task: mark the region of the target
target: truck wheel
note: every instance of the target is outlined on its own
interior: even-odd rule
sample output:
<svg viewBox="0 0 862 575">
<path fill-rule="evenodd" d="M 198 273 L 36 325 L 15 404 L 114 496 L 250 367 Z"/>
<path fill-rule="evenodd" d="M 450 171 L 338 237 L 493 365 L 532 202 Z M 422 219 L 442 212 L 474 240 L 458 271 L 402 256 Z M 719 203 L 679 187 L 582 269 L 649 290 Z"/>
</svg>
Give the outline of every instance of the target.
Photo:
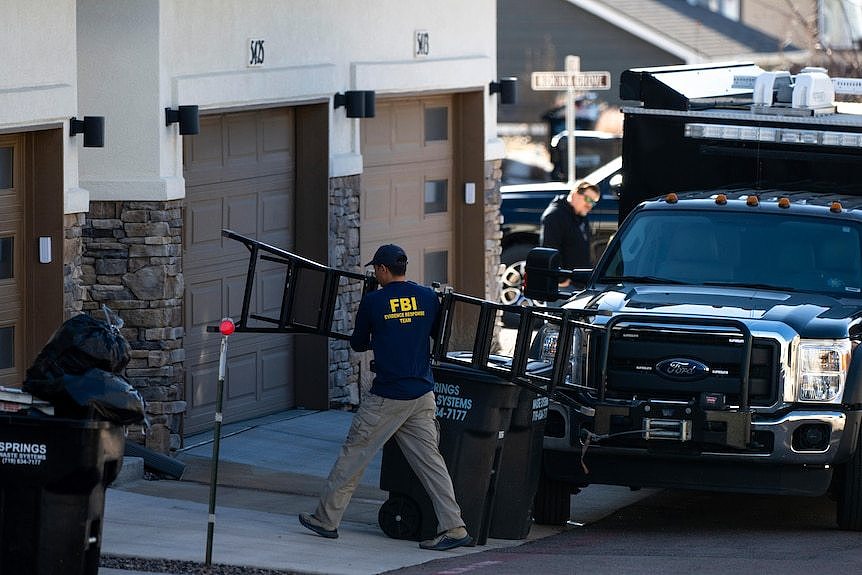
<svg viewBox="0 0 862 575">
<path fill-rule="evenodd" d="M 507 247 L 502 251 L 501 258 L 504 268 L 499 279 L 501 285 L 500 294 L 500 302 L 505 305 L 532 306 L 544 306 L 545 303 L 525 298 L 522 291 L 525 263 L 526 257 L 530 250 L 536 246 L 529 244 L 517 244 Z M 516 314 L 503 313 L 503 324 L 507 327 L 517 327 L 518 318 Z"/>
<path fill-rule="evenodd" d="M 571 496 L 572 492 L 571 487 L 566 483 L 548 478 L 543 471 L 540 475 L 537 491 L 534 500 L 533 517 L 536 524 L 564 526 L 570 517 Z"/>
<path fill-rule="evenodd" d="M 406 539 L 419 540 L 422 519 L 420 507 L 412 498 L 399 494 L 390 494 L 389 499 L 383 503 L 378 512 L 378 523 L 384 533 L 389 537 L 395 539 Z"/>
<path fill-rule="evenodd" d="M 857 439 L 856 448 L 849 461 L 840 467 L 836 472 L 843 473 L 837 495 L 837 522 L 839 527 L 845 530 L 862 531 L 862 429 Z"/>
</svg>

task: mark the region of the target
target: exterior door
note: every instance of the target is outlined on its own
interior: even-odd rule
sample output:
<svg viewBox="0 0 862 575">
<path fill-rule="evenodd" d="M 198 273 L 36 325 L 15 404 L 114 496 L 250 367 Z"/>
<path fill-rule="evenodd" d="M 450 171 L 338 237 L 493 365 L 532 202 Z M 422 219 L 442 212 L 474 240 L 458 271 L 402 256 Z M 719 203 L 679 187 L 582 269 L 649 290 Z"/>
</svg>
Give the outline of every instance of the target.
<svg viewBox="0 0 862 575">
<path fill-rule="evenodd" d="M 25 248 L 24 141 L 24 136 L 0 136 L 0 385 L 18 387 L 23 381 L 26 369 L 25 308 L 26 297 Z"/>
<path fill-rule="evenodd" d="M 221 237 L 223 227 L 290 251 L 294 242 L 295 173 L 295 114 L 288 108 L 201 116 L 199 135 L 184 139 L 184 152 L 186 188 L 184 273 L 185 285 L 186 372 L 185 395 L 188 405 L 184 433 L 198 432 L 213 425 L 221 335 L 206 332 L 206 326 L 217 325 L 221 317 L 239 318 L 245 285 L 249 252 L 241 243 Z M 289 408 L 294 405 L 293 336 L 247 333 L 230 335 L 224 399 L 224 421 L 236 421 Z M 262 261 L 257 270 L 252 302 L 252 311 L 275 315 L 280 307 L 285 278 L 282 265 Z"/>
</svg>

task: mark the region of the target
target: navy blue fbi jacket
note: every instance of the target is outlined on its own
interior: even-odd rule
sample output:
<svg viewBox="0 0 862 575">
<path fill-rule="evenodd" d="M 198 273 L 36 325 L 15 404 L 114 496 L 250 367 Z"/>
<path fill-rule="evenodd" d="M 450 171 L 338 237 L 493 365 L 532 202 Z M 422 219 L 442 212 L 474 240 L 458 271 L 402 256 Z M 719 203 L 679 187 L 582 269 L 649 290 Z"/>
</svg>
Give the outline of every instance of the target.
<svg viewBox="0 0 862 575">
<path fill-rule="evenodd" d="M 370 391 L 376 395 L 394 399 L 415 399 L 432 390 L 434 382 L 430 364 L 430 337 L 434 331 L 439 313 L 439 301 L 435 291 L 407 280 L 389 283 L 380 289 L 367 294 L 360 303 L 350 344 L 355 351 L 363 351 L 373 348 L 376 374 Z"/>
</svg>

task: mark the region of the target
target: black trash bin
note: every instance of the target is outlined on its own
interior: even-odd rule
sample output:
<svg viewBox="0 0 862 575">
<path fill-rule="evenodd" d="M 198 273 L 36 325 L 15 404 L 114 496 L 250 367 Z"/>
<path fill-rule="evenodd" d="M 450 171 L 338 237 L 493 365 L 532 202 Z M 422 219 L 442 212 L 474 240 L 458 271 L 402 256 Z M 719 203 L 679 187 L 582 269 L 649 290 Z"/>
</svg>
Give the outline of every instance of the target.
<svg viewBox="0 0 862 575">
<path fill-rule="evenodd" d="M 524 539 L 528 536 L 532 523 L 533 500 L 538 487 L 541 466 L 544 432 L 549 402 L 548 398 L 526 388 L 522 388 L 506 435 L 504 451 L 497 479 L 496 492 L 491 514 L 489 536 L 498 539 Z"/>
<path fill-rule="evenodd" d="M 506 431 L 509 427 L 512 411 L 517 404 L 519 387 L 484 372 L 455 364 L 442 364 L 434 367 L 437 419 L 440 425 L 440 450 L 452 478 L 456 499 L 460 506 L 467 530 L 479 545 L 486 543 L 497 473 L 501 460 Z M 429 539 L 437 535 L 437 520 L 430 499 L 393 438 L 384 446 L 381 469 L 380 488 L 389 492 L 389 499 L 381 506 L 378 517 L 380 527 L 389 537 L 418 540 Z"/>
<path fill-rule="evenodd" d="M 125 442 L 123 427 L 109 422 L 22 415 L 1 415 L 0 420 L 0 575 L 96 575 L 99 569 L 105 489 L 115 479 L 121 468 Z"/>
</svg>

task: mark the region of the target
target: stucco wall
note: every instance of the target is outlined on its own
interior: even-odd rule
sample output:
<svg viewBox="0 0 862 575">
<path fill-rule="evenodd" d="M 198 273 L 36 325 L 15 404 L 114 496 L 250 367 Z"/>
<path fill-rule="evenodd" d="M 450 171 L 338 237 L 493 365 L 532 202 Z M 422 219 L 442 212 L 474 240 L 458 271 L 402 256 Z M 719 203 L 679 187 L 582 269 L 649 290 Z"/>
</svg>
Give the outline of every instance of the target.
<svg viewBox="0 0 862 575">
<path fill-rule="evenodd" d="M 83 100 L 107 117 L 106 139 L 110 152 L 86 151 L 81 158 L 81 180 L 93 199 L 167 200 L 184 197 L 180 143 L 175 126 L 164 126 L 164 108 L 196 103 L 204 110 L 225 110 L 276 103 L 332 102 L 335 93 L 353 89 L 374 90 L 379 94 L 485 89 L 496 74 L 496 5 L 494 0 L 424 2 L 388 0 L 375 1 L 259 0 L 113 0 L 107 5 L 99 0 L 78 0 L 80 93 Z M 344 109 L 330 110 L 330 177 L 360 174 L 359 121 L 345 117 Z M 485 120 L 486 159 L 502 158 L 503 147 L 496 137 L 496 105 L 488 105 Z M 265 58 L 263 67 L 247 66 L 249 39 L 264 39 Z M 426 57 L 414 58 L 414 35 L 417 30 L 428 31 L 430 51 Z"/>
<path fill-rule="evenodd" d="M 0 131 L 13 132 L 38 127 L 62 127 L 67 135 L 71 116 L 98 115 L 85 110 L 79 114 L 77 97 L 75 0 L 43 0 L 30 2 L 3 2 L 0 20 L 0 116 Z M 86 202 L 86 194 L 78 189 L 78 138 L 64 140 L 69 144 L 64 148 L 64 182 L 66 213 L 78 211 Z"/>
</svg>

